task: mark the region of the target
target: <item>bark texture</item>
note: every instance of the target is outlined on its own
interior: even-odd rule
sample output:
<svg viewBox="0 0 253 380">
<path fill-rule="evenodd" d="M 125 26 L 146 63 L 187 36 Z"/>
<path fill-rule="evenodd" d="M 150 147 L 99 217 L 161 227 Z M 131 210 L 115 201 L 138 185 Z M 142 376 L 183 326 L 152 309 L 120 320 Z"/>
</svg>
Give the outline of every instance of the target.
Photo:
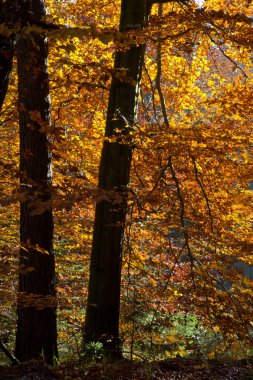
<svg viewBox="0 0 253 380">
<path fill-rule="evenodd" d="M 53 364 L 53 359 L 57 354 L 57 344 L 55 297 L 55 273 L 53 249 L 53 220 L 51 200 L 51 155 L 49 150 L 47 134 L 50 124 L 50 104 L 47 65 L 48 48 L 45 36 L 36 33 L 24 34 L 24 28 L 17 43 L 17 56 L 19 87 L 20 149 L 20 164 L 21 182 L 20 189 L 21 203 L 20 226 L 20 239 L 21 243 L 18 308 L 18 314 L 15 355 L 19 361 L 26 361 L 32 358 L 43 357 L 49 364 Z M 45 6 L 42 0 L 20 1 L 20 8 L 21 22 L 25 27 L 30 18 L 41 21 L 45 16 Z"/>
<path fill-rule="evenodd" d="M 88 298 L 84 334 L 84 342 L 99 341 L 103 343 L 107 353 L 113 356 L 121 356 L 119 333 L 120 287 L 123 236 L 127 210 L 127 192 L 132 154 L 132 142 L 129 134 L 134 127 L 136 115 L 139 89 L 144 53 L 144 46 L 133 46 L 125 52 L 117 52 L 115 59 L 115 74 L 112 80 L 109 98 L 105 136 L 99 170 L 99 188 L 108 198 L 97 202 L 96 207 L 88 293 Z M 150 6 L 146 0 L 122 0 L 121 9 L 120 32 L 136 29 L 142 29 L 148 16 Z"/>
</svg>

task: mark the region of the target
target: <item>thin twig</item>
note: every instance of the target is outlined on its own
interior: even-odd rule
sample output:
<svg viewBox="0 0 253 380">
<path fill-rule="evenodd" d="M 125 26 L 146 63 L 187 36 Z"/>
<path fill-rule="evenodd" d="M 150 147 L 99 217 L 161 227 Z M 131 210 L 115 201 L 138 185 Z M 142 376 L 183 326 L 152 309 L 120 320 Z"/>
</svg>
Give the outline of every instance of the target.
<svg viewBox="0 0 253 380">
<path fill-rule="evenodd" d="M 195 176 L 196 180 L 200 187 L 206 202 L 208 213 L 210 219 L 210 223 L 211 231 L 214 232 L 213 229 L 213 219 L 211 210 L 210 206 L 210 202 L 207 195 L 206 191 L 203 184 L 203 180 L 202 182 L 199 177 L 199 172 L 196 165 L 196 161 L 194 157 L 192 157 L 192 161 L 193 163 Z"/>
<path fill-rule="evenodd" d="M 222 53 L 235 67 L 241 71 L 244 77 L 249 78 L 247 74 L 242 68 L 242 67 L 239 66 L 236 61 L 234 61 L 231 57 L 227 55 L 223 48 L 214 40 L 212 36 L 209 35 L 211 34 L 207 34 L 210 39 L 218 48 Z"/>
</svg>

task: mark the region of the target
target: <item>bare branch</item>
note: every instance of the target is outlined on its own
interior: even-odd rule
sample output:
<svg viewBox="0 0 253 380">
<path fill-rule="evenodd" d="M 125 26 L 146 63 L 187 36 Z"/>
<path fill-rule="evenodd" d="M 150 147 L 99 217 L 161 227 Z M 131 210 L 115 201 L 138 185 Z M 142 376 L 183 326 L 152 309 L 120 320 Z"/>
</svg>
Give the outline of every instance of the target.
<svg viewBox="0 0 253 380">
<path fill-rule="evenodd" d="M 228 56 L 223 48 L 224 47 L 221 47 L 208 33 L 208 36 L 210 39 L 218 48 L 224 56 L 226 58 L 238 69 L 241 71 L 244 77 L 248 78 L 248 77 L 247 73 L 243 70 L 243 68 L 238 65 L 236 61 L 235 61 L 229 56 Z"/>
<path fill-rule="evenodd" d="M 16 357 L 10 352 L 6 346 L 2 341 L 1 339 L 0 342 L 0 350 L 11 360 L 12 364 L 16 365 L 20 363 Z"/>
</svg>

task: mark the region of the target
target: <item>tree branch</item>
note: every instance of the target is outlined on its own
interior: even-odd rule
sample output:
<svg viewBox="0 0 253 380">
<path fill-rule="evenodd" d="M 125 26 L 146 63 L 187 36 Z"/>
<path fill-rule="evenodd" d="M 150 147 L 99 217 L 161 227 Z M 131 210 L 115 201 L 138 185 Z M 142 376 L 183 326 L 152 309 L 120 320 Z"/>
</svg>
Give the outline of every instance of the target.
<svg viewBox="0 0 253 380">
<path fill-rule="evenodd" d="M 0 349 L 8 358 L 9 359 L 11 360 L 12 364 L 16 365 L 20 363 L 16 357 L 10 352 L 6 346 L 2 341 L 1 339 L 0 342 Z"/>
</svg>

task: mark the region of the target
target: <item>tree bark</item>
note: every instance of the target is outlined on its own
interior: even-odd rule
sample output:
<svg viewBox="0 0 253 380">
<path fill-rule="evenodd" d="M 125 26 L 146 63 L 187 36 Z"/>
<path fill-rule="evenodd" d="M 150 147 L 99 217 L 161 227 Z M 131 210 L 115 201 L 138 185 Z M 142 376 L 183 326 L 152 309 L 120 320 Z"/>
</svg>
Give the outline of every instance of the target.
<svg viewBox="0 0 253 380">
<path fill-rule="evenodd" d="M 0 111 L 1 111 L 5 98 L 7 92 L 10 74 L 11 74 L 13 58 L 14 48 L 13 44 L 14 40 L 12 34 L 11 37 L 6 29 L 6 34 L 0 34 Z M 11 27 L 16 20 L 17 14 L 15 5 L 15 1 L 11 0 L 5 0 L 7 1 L 0 0 L 0 25 L 3 24 L 7 27 L 9 24 Z"/>
<path fill-rule="evenodd" d="M 112 80 L 109 98 L 106 127 L 99 172 L 99 187 L 107 198 L 97 201 L 96 207 L 92 248 L 86 317 L 84 331 L 84 343 L 92 341 L 98 341 L 102 342 L 107 353 L 111 356 L 121 356 L 119 333 L 120 289 L 122 250 L 123 236 L 127 210 L 127 192 L 132 154 L 132 144 L 130 134 L 134 127 L 136 117 L 138 97 L 145 46 L 135 46 L 124 52 L 117 52 L 115 59 L 115 74 Z M 149 13 L 150 6 L 146 0 L 122 0 L 121 8 L 120 31 L 125 32 L 129 30 L 142 29 Z"/>
<path fill-rule="evenodd" d="M 17 50 L 19 106 L 20 140 L 20 173 L 21 177 L 20 194 L 21 200 L 20 223 L 20 240 L 21 244 L 18 305 L 18 314 L 15 355 L 19 361 L 26 361 L 32 358 L 43 357 L 49 364 L 53 364 L 53 359 L 57 354 L 57 341 L 55 295 L 55 270 L 53 250 L 53 220 L 51 200 L 51 186 L 52 182 L 51 163 L 51 155 L 49 150 L 47 133 L 50 126 L 50 104 L 47 65 L 48 48 L 45 36 L 35 32 L 26 35 L 22 31 L 18 41 Z M 20 1 L 21 24 L 27 25 L 29 19 L 42 20 L 45 16 L 45 5 L 43 0 L 29 1 Z"/>
</svg>

